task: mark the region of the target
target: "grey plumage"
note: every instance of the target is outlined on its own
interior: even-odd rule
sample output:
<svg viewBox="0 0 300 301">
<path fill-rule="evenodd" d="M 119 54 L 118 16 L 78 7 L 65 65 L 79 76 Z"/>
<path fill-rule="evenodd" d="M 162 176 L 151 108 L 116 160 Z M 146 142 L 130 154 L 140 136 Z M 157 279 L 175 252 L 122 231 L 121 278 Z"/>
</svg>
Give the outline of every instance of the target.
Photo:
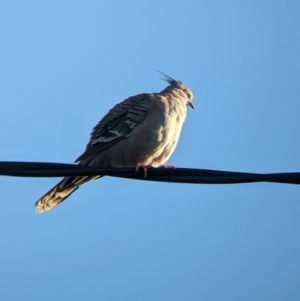
<svg viewBox="0 0 300 301">
<path fill-rule="evenodd" d="M 183 123 L 186 116 L 186 106 L 194 107 L 192 103 L 193 95 L 190 89 L 181 82 L 174 79 L 162 73 L 169 84 L 164 90 L 159 93 L 149 93 L 141 94 L 131 97 L 116 105 L 104 116 L 94 128 L 91 134 L 90 140 L 83 154 L 74 161 L 81 165 L 104 167 L 135 167 L 140 164 L 157 167 L 165 163 L 169 158 L 173 152 L 177 144 Z M 60 203 L 64 200 L 83 184 L 100 177 L 66 177 L 41 198 L 36 203 L 36 212 L 41 213 L 49 210 Z"/>
</svg>

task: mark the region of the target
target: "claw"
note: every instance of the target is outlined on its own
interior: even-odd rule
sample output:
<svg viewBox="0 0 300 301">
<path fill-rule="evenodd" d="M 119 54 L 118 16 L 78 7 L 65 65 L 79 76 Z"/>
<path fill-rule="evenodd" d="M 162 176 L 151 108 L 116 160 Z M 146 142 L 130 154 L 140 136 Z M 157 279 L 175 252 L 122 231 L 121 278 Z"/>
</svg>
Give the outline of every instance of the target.
<svg viewBox="0 0 300 301">
<path fill-rule="evenodd" d="M 166 169 L 175 169 L 175 166 L 171 165 L 165 165 L 167 166 L 163 165 L 160 165 L 159 168 Z"/>
<path fill-rule="evenodd" d="M 138 168 L 142 168 L 144 172 L 144 177 L 147 178 L 147 169 L 150 168 L 154 168 L 150 165 L 146 165 L 138 163 L 136 166 L 136 168 L 135 172 L 136 172 L 140 169 Z"/>
</svg>

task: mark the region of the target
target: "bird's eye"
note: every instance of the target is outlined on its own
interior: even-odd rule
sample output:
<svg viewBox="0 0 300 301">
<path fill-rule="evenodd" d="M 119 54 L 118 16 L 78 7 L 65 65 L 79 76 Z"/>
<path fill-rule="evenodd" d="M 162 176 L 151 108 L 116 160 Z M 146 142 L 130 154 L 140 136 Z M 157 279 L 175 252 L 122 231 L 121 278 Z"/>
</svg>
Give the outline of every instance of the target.
<svg viewBox="0 0 300 301">
<path fill-rule="evenodd" d="M 183 91 L 188 97 L 189 95 L 189 93 L 187 89 L 185 88 L 184 87 Z"/>
</svg>

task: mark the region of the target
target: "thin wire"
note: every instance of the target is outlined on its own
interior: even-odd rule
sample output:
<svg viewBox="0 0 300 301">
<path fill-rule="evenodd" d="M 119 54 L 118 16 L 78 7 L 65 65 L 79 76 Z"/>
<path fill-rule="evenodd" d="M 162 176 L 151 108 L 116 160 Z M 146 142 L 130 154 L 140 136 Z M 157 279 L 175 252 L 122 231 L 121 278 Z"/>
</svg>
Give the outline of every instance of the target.
<svg viewBox="0 0 300 301">
<path fill-rule="evenodd" d="M 202 169 L 174 168 L 176 169 L 152 168 L 148 169 L 148 174 L 146 179 L 142 169 L 135 173 L 135 168 L 100 168 L 70 164 L 35 162 L 0 162 L 0 175 L 8 176 L 31 177 L 57 177 L 74 176 L 103 175 L 117 177 L 140 180 L 179 183 L 202 184 L 232 184 L 243 183 L 266 182 L 292 184 L 300 185 L 300 173 L 272 173 L 268 174 L 248 173 L 223 171 Z"/>
</svg>

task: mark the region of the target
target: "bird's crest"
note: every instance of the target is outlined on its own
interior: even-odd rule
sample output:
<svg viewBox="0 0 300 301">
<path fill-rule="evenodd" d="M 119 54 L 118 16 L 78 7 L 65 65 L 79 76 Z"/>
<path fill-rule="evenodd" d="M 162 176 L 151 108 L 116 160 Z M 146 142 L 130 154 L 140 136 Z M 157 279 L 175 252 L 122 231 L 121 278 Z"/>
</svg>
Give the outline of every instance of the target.
<svg viewBox="0 0 300 301">
<path fill-rule="evenodd" d="M 173 79 L 173 78 L 158 70 L 156 71 L 160 73 L 164 76 L 166 77 L 161 79 L 164 80 L 171 84 L 172 86 L 172 84 L 181 83 L 181 81 Z"/>
</svg>

